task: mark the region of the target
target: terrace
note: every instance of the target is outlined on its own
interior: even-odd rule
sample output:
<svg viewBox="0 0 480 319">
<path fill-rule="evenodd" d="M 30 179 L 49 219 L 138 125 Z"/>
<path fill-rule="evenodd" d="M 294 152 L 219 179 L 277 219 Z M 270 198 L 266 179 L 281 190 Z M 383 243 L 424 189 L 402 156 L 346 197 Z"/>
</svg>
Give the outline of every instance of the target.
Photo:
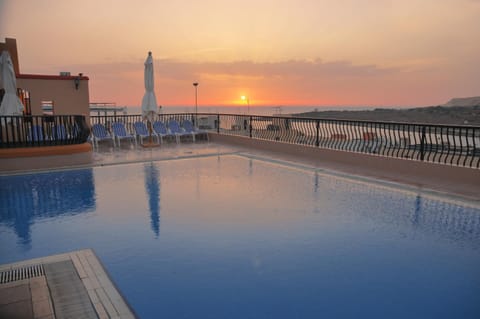
<svg viewBox="0 0 480 319">
<path fill-rule="evenodd" d="M 2 159 L 2 175 L 7 176 L 14 174 L 52 169 L 119 167 L 141 165 L 145 163 L 163 163 L 167 166 L 182 162 L 176 160 L 199 161 L 208 168 L 211 158 L 229 162 L 239 156 L 241 162 L 246 158 L 254 168 L 268 162 L 265 174 L 274 174 L 268 165 L 277 165 L 315 173 L 315 185 L 320 184 L 318 175 L 333 176 L 337 179 L 354 180 L 358 183 L 372 184 L 416 194 L 420 206 L 422 198 L 441 198 L 448 202 L 466 201 L 475 208 L 479 205 L 480 177 L 478 144 L 479 128 L 466 126 L 416 125 L 401 123 L 362 122 L 237 115 L 207 114 L 170 114 L 159 116 L 159 120 L 166 122 L 172 118 L 180 122 L 186 119 L 195 123 L 198 128 L 208 132 L 210 139 L 182 140 L 178 144 L 174 141 L 165 141 L 159 147 L 145 148 L 130 142 L 122 142 L 120 148 L 108 140 L 102 141 L 94 151 L 79 152 L 89 154 L 87 162 L 77 161 L 69 162 L 69 158 L 76 158 L 78 153 L 68 154 L 56 151 L 53 155 L 48 156 L 44 153 L 36 157 L 28 155 L 13 159 L 5 155 Z M 54 117 L 39 117 L 26 122 L 18 118 L 3 119 L 4 127 L 1 151 L 10 151 L 47 149 L 49 153 L 54 149 L 88 144 L 88 129 L 81 117 L 62 118 Z M 461 244 L 474 242 L 478 235 L 478 214 L 469 210 L 459 215 L 439 211 L 420 222 L 420 229 L 427 228 L 427 233 L 433 231 L 451 238 L 461 237 Z M 92 288 L 85 286 L 98 317 L 120 315 L 123 310 L 125 319 L 133 316 L 121 301 L 113 307 L 108 296 L 99 301 L 99 292 L 92 293 Z M 91 124 L 100 123 L 109 129 L 114 122 L 121 122 L 133 133 L 133 123 L 140 120 L 140 116 L 91 116 Z M 370 211 L 366 217 L 371 220 L 400 219 L 400 228 L 410 225 L 410 221 L 380 212 Z M 68 190 L 73 184 L 52 185 L 53 191 L 69 199 Z M 43 139 L 35 138 L 31 130 L 33 123 L 41 127 Z M 157 237 L 159 233 L 158 221 L 153 218 L 155 210 L 151 210 L 151 226 Z M 62 256 L 62 261 L 72 259 L 75 267 L 75 261 L 82 253 L 73 252 Z M 66 128 L 66 135 L 59 134 L 55 127 L 62 123 Z M 246 210 L 253 213 L 257 204 L 247 202 Z M 299 185 L 298 192 L 302 193 L 309 185 Z M 57 207 L 64 207 L 67 214 L 69 205 L 60 202 Z M 262 180 L 257 178 L 258 186 L 254 190 L 261 191 Z M 186 193 L 192 193 L 192 189 L 180 183 Z M 52 316 L 54 300 L 47 304 Z M 180 175 L 186 170 L 175 164 Z M 244 218 L 233 214 L 231 218 L 238 221 Z M 378 191 L 378 201 L 383 202 L 382 192 Z M 167 220 L 171 218 L 168 212 L 161 209 Z M 97 249 L 101 258 L 105 253 L 101 247 Z M 265 187 L 271 191 L 276 189 L 267 183 Z M 87 257 L 92 258 L 94 252 L 87 252 Z M 235 178 L 244 178 L 240 171 Z M 137 198 L 139 194 L 131 194 L 131 199 Z M 248 174 L 256 175 L 251 167 Z M 131 172 L 125 180 L 136 175 Z M 215 184 L 214 179 L 208 178 L 209 183 Z M 105 187 L 95 186 L 98 192 Z M 176 176 L 176 170 L 167 175 Z M 114 275 L 115 282 L 119 282 L 119 277 Z M 140 303 L 135 295 L 134 304 Z M 194 215 L 188 214 L 191 219 L 195 220 Z M 230 172 L 237 166 L 230 166 Z M 113 287 L 107 281 L 106 287 Z M 208 169 L 203 174 L 211 174 Z M 202 184 L 207 189 L 209 184 Z M 119 294 L 112 290 L 114 296 Z"/>
</svg>

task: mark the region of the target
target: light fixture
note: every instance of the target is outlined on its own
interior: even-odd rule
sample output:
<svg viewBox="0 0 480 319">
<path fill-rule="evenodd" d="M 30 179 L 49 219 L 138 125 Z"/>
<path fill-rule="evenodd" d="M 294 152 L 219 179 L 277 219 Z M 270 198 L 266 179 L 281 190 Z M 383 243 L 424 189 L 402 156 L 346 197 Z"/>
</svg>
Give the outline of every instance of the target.
<svg viewBox="0 0 480 319">
<path fill-rule="evenodd" d="M 75 77 L 74 80 L 75 89 L 78 90 L 79 88 L 80 83 L 80 79 L 83 75 L 83 73 L 79 73 L 78 76 Z"/>
</svg>

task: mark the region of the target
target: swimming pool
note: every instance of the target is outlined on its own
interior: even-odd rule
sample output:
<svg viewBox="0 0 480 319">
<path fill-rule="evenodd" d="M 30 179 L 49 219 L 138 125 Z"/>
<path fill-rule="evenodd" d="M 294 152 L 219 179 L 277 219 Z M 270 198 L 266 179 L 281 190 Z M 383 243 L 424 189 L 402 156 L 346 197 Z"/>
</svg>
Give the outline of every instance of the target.
<svg viewBox="0 0 480 319">
<path fill-rule="evenodd" d="M 192 158 L 0 177 L 0 264 L 84 248 L 93 248 L 132 307 L 141 318 L 480 318 L 480 209 L 475 205 L 424 194 L 414 189 L 400 189 L 387 185 L 326 174 L 318 170 L 241 155 L 223 155 Z"/>
</svg>

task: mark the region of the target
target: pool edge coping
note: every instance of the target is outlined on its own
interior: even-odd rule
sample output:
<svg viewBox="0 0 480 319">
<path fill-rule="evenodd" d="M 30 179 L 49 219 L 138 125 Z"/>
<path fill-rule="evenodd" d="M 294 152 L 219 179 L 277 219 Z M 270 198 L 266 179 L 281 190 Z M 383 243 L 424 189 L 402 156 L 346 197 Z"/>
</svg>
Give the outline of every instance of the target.
<svg viewBox="0 0 480 319">
<path fill-rule="evenodd" d="M 138 317 L 133 309 L 129 304 L 124 296 L 115 284 L 105 267 L 92 249 L 88 248 L 64 253 L 41 257 L 0 265 L 0 272 L 37 265 L 42 265 L 69 260 L 72 262 L 81 281 L 88 294 L 89 299 L 99 318 L 122 318 L 129 319 Z M 51 294 L 49 295 L 50 301 L 54 304 Z"/>
</svg>

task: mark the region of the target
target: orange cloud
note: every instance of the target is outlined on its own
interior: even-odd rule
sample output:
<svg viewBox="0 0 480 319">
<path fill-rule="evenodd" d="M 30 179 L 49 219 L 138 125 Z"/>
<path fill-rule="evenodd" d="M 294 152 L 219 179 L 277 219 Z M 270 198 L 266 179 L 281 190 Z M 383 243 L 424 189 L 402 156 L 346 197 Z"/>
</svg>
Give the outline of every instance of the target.
<svg viewBox="0 0 480 319">
<path fill-rule="evenodd" d="M 320 59 L 312 60 L 294 60 L 261 63 L 250 61 L 218 62 L 189 62 L 166 59 L 155 59 L 155 88 L 158 102 L 163 105 L 189 105 L 193 103 L 193 82 L 199 82 L 198 93 L 199 103 L 203 105 L 230 105 L 241 104 L 240 96 L 245 95 L 249 97 L 252 106 L 265 105 L 428 105 L 442 103 L 454 96 L 464 96 L 475 92 L 475 86 L 466 81 L 461 84 L 453 78 L 446 76 L 432 65 L 427 68 L 415 70 L 410 65 L 403 68 L 386 68 L 373 65 L 356 65 L 348 61 L 324 62 Z M 122 105 L 139 105 L 143 94 L 143 60 L 133 63 L 106 63 L 63 66 L 62 69 L 82 72 L 90 77 L 90 95 L 92 101 L 114 101 Z M 479 82 L 473 72 L 471 76 L 472 83 Z"/>
</svg>

